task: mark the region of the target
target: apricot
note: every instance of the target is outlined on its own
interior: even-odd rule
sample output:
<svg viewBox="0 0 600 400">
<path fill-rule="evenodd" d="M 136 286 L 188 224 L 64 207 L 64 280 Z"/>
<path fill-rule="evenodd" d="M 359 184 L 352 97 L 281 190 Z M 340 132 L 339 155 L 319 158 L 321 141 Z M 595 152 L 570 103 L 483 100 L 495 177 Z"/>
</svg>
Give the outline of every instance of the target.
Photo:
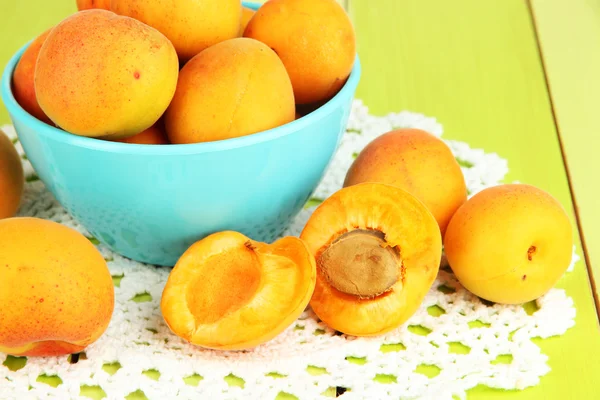
<svg viewBox="0 0 600 400">
<path fill-rule="evenodd" d="M 247 38 L 234 38 L 214 45 L 200 53 L 188 62 L 181 71 L 175 95 L 165 115 L 166 130 L 170 141 L 177 144 L 215 141 L 238 137 L 277 127 L 295 119 L 295 106 L 292 85 L 282 62 L 272 50 L 264 44 L 256 40 Z"/>
<path fill-rule="evenodd" d="M 100 337 L 108 327 L 114 308 L 114 290 L 111 275 L 101 254 L 86 237 L 73 229 L 55 222 L 36 218 L 25 217 L 0 220 L 0 328 L 0 352 L 20 356 L 55 356 L 80 352 Z"/>
<path fill-rule="evenodd" d="M 157 29 L 169 38 L 175 47 L 182 63 L 187 61 L 203 50 L 215 44 L 238 36 L 242 12 L 241 0 L 179 0 L 175 2 L 171 0 L 111 0 L 111 10 L 117 13 L 135 18 Z"/>
<path fill-rule="evenodd" d="M 20 104 L 23 109 L 36 118 L 46 123 L 51 124 L 52 122 L 46 115 L 39 105 L 36 97 L 34 83 L 34 74 L 38 55 L 42 46 L 46 39 L 52 28 L 50 28 L 34 39 L 24 52 L 17 65 L 14 71 L 13 78 L 13 94 L 16 101 Z"/>
<path fill-rule="evenodd" d="M 436 278 L 441 258 L 442 242 L 438 226 L 432 214 L 418 199 L 406 191 L 394 186 L 378 183 L 363 183 L 339 190 L 318 206 L 307 222 L 300 236 L 314 256 L 317 264 L 317 279 L 310 305 L 319 318 L 332 328 L 347 334 L 359 336 L 370 336 L 382 334 L 398 327 L 414 314 Z"/>
<path fill-rule="evenodd" d="M 444 249 L 449 264 L 460 283 L 473 294 L 492 302 L 508 304 L 517 304 L 535 300 L 551 289 L 566 271 L 572 259 L 573 233 L 569 217 L 559 202 L 547 192 L 528 184 L 505 184 L 485 189 L 476 194 L 460 207 L 451 220 L 444 238 Z"/>
<path fill-rule="evenodd" d="M 35 75 L 35 91 L 40 106 L 52 121 L 67 132 L 83 136 L 114 139 L 125 138 L 137 134 L 153 125 L 165 111 L 175 92 L 179 70 L 179 64 L 175 50 L 167 38 L 156 30 L 132 18 L 119 16 L 109 11 L 97 9 L 78 12 L 63 20 L 50 32 L 39 54 Z"/>
<path fill-rule="evenodd" d="M 255 10 L 247 7 L 246 6 L 242 6 L 242 11 L 240 25 L 240 29 L 238 35 L 239 36 L 243 36 L 243 34 L 248 23 L 255 13 Z"/>
<path fill-rule="evenodd" d="M 296 103 L 303 104 L 321 101 L 331 98 L 342 88 L 353 68 L 356 50 L 356 39 L 352 22 L 341 5 L 334 0 L 271 0 L 260 7 L 247 26 L 243 36 L 256 39 L 265 43 L 277 53 L 283 62 L 290 76 L 293 86 Z"/>
<path fill-rule="evenodd" d="M 100 9 L 111 10 L 110 6 L 111 0 L 76 0 L 77 8 L 79 10 L 96 9 Z"/>
<path fill-rule="evenodd" d="M 161 310 L 166 323 L 174 333 L 192 344 L 207 348 L 229 350 L 248 349 L 271 340 L 297 319 L 307 306 L 314 288 L 316 276 L 315 261 L 304 243 L 296 237 L 284 237 L 270 244 L 253 241 L 241 233 L 230 231 L 213 233 L 192 245 L 180 258 L 171 272 L 162 294 Z"/>
<path fill-rule="evenodd" d="M 440 139 L 430 133 L 417 129 L 397 129 L 379 136 L 368 144 L 359 154 L 347 172 L 344 183 L 345 187 L 365 182 L 377 182 L 390 184 L 401 188 L 411 193 L 425 204 L 434 216 L 443 235 L 453 214 L 467 199 L 467 190 L 465 180 L 460 167 L 449 147 Z"/>
<path fill-rule="evenodd" d="M 149 128 L 133 136 L 124 139 L 120 139 L 114 140 L 117 142 L 136 144 L 161 145 L 165 145 L 169 143 L 164 127 L 164 122 L 162 118 Z"/>
<path fill-rule="evenodd" d="M 0 220 L 4 218 L 12 217 L 19 209 L 24 188 L 24 173 L 20 157 L 15 148 L 10 140 L 2 130 L 0 130 Z"/>
</svg>

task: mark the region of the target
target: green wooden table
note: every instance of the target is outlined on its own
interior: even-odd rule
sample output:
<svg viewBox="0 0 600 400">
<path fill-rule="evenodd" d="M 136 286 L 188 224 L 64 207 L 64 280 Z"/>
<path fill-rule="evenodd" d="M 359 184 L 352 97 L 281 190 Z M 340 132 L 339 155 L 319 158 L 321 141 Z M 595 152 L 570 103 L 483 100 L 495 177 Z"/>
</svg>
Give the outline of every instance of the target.
<svg viewBox="0 0 600 400">
<path fill-rule="evenodd" d="M 574 300 L 577 309 L 576 326 L 560 337 L 537 341 L 545 354 L 549 355 L 552 371 L 542 378 L 538 386 L 521 391 L 507 392 L 478 386 L 469 392 L 469 399 L 565 399 L 590 400 L 600 394 L 600 333 L 597 310 L 594 303 L 595 287 L 593 277 L 600 278 L 600 209 L 596 194 L 599 185 L 594 181 L 600 170 L 600 123 L 594 117 L 596 108 L 600 108 L 600 2 L 593 0 L 511 0 L 493 1 L 471 0 L 349 0 L 348 7 L 357 31 L 359 53 L 363 66 L 363 75 L 357 94 L 375 114 L 383 115 L 391 111 L 409 110 L 436 117 L 444 127 L 444 137 L 468 142 L 472 146 L 495 152 L 509 161 L 508 181 L 516 180 L 538 186 L 556 196 L 571 214 L 575 229 L 575 242 L 582 260 L 560 284 Z M 26 2 L 5 1 L 0 4 L 0 15 L 4 16 L 0 29 L 0 65 L 4 66 L 12 54 L 26 42 L 75 10 L 75 0 L 30 0 Z M 0 123 L 10 123 L 3 105 L 0 109 Z"/>
</svg>

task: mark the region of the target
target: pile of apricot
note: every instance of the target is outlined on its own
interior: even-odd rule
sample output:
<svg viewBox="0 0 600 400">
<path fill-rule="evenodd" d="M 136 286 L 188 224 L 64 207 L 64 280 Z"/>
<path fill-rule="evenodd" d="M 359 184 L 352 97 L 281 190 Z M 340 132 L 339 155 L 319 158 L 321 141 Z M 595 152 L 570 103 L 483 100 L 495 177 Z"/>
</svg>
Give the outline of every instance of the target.
<svg viewBox="0 0 600 400">
<path fill-rule="evenodd" d="M 297 117 L 296 109 L 312 110 L 333 97 L 346 82 L 353 68 L 356 52 L 354 28 L 346 12 L 335 0 L 269 0 L 256 11 L 241 5 L 241 0 L 179 0 L 176 5 L 162 0 L 77 0 L 78 11 L 38 36 L 25 51 L 14 72 L 13 91 L 17 102 L 36 118 L 72 134 L 105 140 L 142 144 L 184 144 L 215 141 L 250 135 L 289 123 Z"/>
</svg>

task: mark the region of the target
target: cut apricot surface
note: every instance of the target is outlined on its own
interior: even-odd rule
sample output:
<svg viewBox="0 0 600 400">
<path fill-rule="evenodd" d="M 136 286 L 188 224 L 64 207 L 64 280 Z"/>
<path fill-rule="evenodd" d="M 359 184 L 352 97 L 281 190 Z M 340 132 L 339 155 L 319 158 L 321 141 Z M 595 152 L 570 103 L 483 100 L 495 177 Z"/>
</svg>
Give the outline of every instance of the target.
<svg viewBox="0 0 600 400">
<path fill-rule="evenodd" d="M 225 231 L 210 235 L 191 246 L 181 257 L 171 272 L 162 295 L 161 308 L 165 321 L 174 333 L 193 344 L 208 348 L 228 350 L 237 350 L 251 348 L 270 340 L 287 328 L 304 310 L 308 304 L 316 282 L 316 266 L 314 258 L 300 239 L 293 237 L 284 237 L 271 244 L 255 242 L 239 232 Z"/>
<path fill-rule="evenodd" d="M 300 237 L 304 241 L 315 258 L 317 267 L 317 280 L 310 304 L 315 313 L 330 327 L 347 334 L 362 336 L 369 336 L 385 333 L 401 325 L 416 311 L 437 275 L 441 258 L 441 235 L 437 222 L 429 210 L 415 197 L 406 191 L 394 186 L 378 183 L 363 183 L 341 189 L 326 200 L 316 209 L 308 221 Z"/>
</svg>

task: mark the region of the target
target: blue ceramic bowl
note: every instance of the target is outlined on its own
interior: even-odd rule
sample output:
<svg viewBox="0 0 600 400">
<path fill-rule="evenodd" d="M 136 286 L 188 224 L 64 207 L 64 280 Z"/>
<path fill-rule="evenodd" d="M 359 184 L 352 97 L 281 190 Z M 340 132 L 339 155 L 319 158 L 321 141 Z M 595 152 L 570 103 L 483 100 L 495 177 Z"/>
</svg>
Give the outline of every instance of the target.
<svg viewBox="0 0 600 400">
<path fill-rule="evenodd" d="M 175 145 L 139 145 L 105 141 L 70 134 L 42 122 L 26 112 L 14 99 L 11 89 L 12 73 L 26 46 L 9 61 L 2 78 L 1 94 L 24 150 L 40 178 L 65 209 L 101 242 L 119 254 L 141 262 L 171 267 L 192 243 L 213 232 L 225 230 L 238 231 L 256 240 L 270 242 L 283 233 L 317 187 L 333 157 L 345 129 L 361 71 L 358 56 L 348 82 L 335 97 L 313 112 L 295 121 L 273 129 L 238 138 L 206 143 Z"/>
</svg>

